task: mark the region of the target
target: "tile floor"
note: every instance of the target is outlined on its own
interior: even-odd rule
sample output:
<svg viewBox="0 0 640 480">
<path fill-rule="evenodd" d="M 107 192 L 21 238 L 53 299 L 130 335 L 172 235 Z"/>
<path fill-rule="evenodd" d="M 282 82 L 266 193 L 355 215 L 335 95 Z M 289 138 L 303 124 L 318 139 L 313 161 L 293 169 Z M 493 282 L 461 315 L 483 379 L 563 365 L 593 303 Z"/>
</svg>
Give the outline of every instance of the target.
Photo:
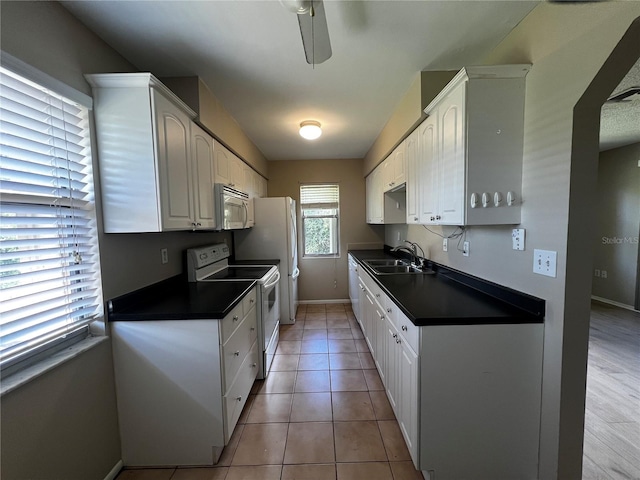
<svg viewBox="0 0 640 480">
<path fill-rule="evenodd" d="M 391 480 L 422 480 L 422 475 L 415 470 L 365 341 L 349 304 L 311 305 L 299 306 L 295 325 L 281 326 L 280 341 L 271 372 L 266 381 L 257 381 L 229 444 L 225 449 L 217 466 L 209 468 L 129 469 L 121 471 L 116 480 Z"/>
</svg>

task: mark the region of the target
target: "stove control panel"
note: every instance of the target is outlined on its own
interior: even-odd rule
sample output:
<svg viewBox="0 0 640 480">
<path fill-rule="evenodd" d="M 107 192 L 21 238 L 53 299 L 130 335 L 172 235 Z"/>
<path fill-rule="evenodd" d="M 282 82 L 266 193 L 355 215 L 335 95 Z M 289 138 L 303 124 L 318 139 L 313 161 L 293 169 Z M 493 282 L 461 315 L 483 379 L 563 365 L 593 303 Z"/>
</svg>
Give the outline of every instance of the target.
<svg viewBox="0 0 640 480">
<path fill-rule="evenodd" d="M 187 266 L 188 272 L 194 271 L 194 270 L 205 267 L 211 264 L 229 257 L 230 255 L 229 245 L 222 243 L 203 247 L 192 248 L 187 250 Z"/>
</svg>

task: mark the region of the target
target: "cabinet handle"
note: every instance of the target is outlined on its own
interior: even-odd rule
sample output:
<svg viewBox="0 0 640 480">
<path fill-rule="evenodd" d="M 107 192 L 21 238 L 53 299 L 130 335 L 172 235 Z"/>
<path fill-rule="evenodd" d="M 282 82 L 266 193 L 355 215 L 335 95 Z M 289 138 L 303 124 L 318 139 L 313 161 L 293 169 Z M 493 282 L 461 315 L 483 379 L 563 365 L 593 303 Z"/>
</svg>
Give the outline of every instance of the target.
<svg viewBox="0 0 640 480">
<path fill-rule="evenodd" d="M 242 396 L 238 396 L 237 398 L 236 396 L 236 400 L 239 402 L 243 401 L 242 400 Z"/>
<path fill-rule="evenodd" d="M 392 309 L 391 308 L 387 308 L 387 313 L 391 313 L 392 311 Z"/>
<path fill-rule="evenodd" d="M 199 221 L 197 224 L 196 222 L 196 226 L 199 227 L 202 225 Z"/>
<path fill-rule="evenodd" d="M 441 216 L 439 215 L 437 215 L 436 218 L 436 220 L 441 220 Z"/>
<path fill-rule="evenodd" d="M 435 217 L 433 216 L 431 216 L 430 219 L 430 221 L 435 221 Z"/>
<path fill-rule="evenodd" d="M 257 365 L 257 363 L 254 363 L 250 365 L 252 366 L 250 367 L 255 368 Z"/>
<path fill-rule="evenodd" d="M 407 331 L 408 329 L 406 325 L 402 325 L 401 329 L 404 331 Z"/>
<path fill-rule="evenodd" d="M 250 330 L 251 331 L 255 331 L 255 327 L 251 327 Z"/>
<path fill-rule="evenodd" d="M 392 333 L 392 337 L 394 338 L 397 338 L 398 335 L 394 333 L 393 335 Z"/>
<path fill-rule="evenodd" d="M 241 352 L 238 351 L 234 352 L 234 356 L 239 357 L 240 353 Z"/>
<path fill-rule="evenodd" d="M 375 294 L 376 298 L 380 298 L 380 294 Z"/>
<path fill-rule="evenodd" d="M 250 304 L 254 303 L 255 301 L 255 299 L 251 298 L 250 300 Z"/>
<path fill-rule="evenodd" d="M 401 339 L 400 338 L 396 338 L 396 343 L 399 344 L 401 343 Z"/>
<path fill-rule="evenodd" d="M 414 217 L 414 221 L 418 221 L 420 219 L 418 217 Z"/>
<path fill-rule="evenodd" d="M 380 315 L 380 319 L 384 321 L 385 317 L 384 315 Z"/>
<path fill-rule="evenodd" d="M 233 316 L 233 321 L 236 322 L 239 320 L 239 317 L 236 315 Z"/>
</svg>

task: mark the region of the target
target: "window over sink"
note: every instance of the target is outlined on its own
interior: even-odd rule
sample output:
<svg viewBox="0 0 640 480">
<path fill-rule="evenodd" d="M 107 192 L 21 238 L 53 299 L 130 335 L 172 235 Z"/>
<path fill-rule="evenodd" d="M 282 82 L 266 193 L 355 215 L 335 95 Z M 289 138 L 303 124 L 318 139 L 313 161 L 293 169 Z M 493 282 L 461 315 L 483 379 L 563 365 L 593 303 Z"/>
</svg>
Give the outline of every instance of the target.
<svg viewBox="0 0 640 480">
<path fill-rule="evenodd" d="M 300 186 L 300 202 L 303 240 L 303 257 L 339 257 L 339 184 L 305 184 Z"/>
</svg>

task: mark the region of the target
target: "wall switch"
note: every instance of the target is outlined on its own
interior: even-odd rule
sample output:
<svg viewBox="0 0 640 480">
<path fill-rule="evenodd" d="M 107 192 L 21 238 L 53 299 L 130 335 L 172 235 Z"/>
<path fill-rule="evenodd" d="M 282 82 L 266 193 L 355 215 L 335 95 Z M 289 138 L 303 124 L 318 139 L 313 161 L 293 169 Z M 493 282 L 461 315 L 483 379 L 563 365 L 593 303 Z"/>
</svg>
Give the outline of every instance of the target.
<svg viewBox="0 0 640 480">
<path fill-rule="evenodd" d="M 469 241 L 465 241 L 464 243 L 463 241 L 463 256 L 468 257 L 470 252 L 470 245 Z"/>
<path fill-rule="evenodd" d="M 167 248 L 163 248 L 162 250 L 161 248 L 161 263 L 163 264 L 167 264 L 169 260 L 168 259 L 168 252 Z"/>
<path fill-rule="evenodd" d="M 602 270 L 601 273 L 601 278 L 605 279 L 608 278 L 608 275 L 606 270 Z"/>
<path fill-rule="evenodd" d="M 513 250 L 525 250 L 525 229 L 519 228 L 521 229 L 512 229 L 512 246 Z"/>
<path fill-rule="evenodd" d="M 553 251 L 540 250 L 536 249 L 534 251 L 534 256 L 533 271 L 534 273 L 551 277 L 556 277 L 556 268 L 557 252 Z"/>
<path fill-rule="evenodd" d="M 601 271 L 599 269 L 595 269 L 594 274 L 595 277 L 600 277 L 601 275 Z"/>
<path fill-rule="evenodd" d="M 448 250 L 448 240 L 447 238 L 443 238 L 442 250 L 445 252 L 449 251 Z"/>
</svg>

